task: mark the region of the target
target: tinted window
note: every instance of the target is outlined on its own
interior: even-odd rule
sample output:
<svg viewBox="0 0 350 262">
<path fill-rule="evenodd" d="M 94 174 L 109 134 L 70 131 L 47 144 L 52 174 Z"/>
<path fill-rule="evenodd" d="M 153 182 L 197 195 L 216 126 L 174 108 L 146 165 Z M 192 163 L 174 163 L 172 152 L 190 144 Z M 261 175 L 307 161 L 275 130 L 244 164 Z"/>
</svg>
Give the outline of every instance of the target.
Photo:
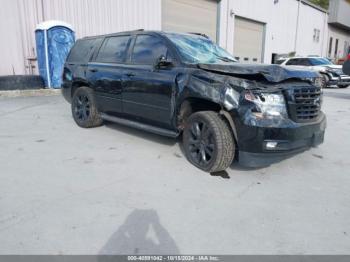
<svg viewBox="0 0 350 262">
<path fill-rule="evenodd" d="M 306 59 L 291 59 L 285 64 L 288 65 L 305 65 L 305 61 L 304 60 Z"/>
<path fill-rule="evenodd" d="M 296 61 L 296 59 L 291 59 L 287 61 L 286 65 L 295 65 Z"/>
<path fill-rule="evenodd" d="M 338 51 L 338 47 L 339 39 L 336 39 L 335 45 L 335 49 L 334 56 L 337 57 Z"/>
<path fill-rule="evenodd" d="M 328 55 L 331 56 L 332 50 L 332 45 L 333 39 L 334 38 L 330 37 L 329 46 Z"/>
<path fill-rule="evenodd" d="M 280 65 L 281 64 L 286 60 L 284 59 L 280 59 L 276 61 L 276 64 Z"/>
<path fill-rule="evenodd" d="M 73 47 L 71 51 L 67 60 L 69 62 L 80 62 L 78 63 L 84 62 L 88 62 L 90 57 L 89 55 L 94 46 L 96 39 L 87 39 L 83 40 L 78 40 Z"/>
<path fill-rule="evenodd" d="M 305 59 L 307 58 L 303 59 L 300 59 L 300 61 L 299 65 L 306 66 L 310 66 L 311 64 L 309 60 L 310 59 Z"/>
<path fill-rule="evenodd" d="M 135 44 L 133 50 L 131 61 L 136 64 L 154 64 L 158 58 L 162 55 L 166 57 L 167 53 L 167 49 L 166 47 L 161 40 L 161 39 L 155 36 L 145 35 L 140 35 L 138 36 L 137 36 Z"/>
<path fill-rule="evenodd" d="M 314 65 L 329 65 L 333 64 L 327 59 L 323 58 L 311 58 L 310 60 L 313 66 Z"/>
<path fill-rule="evenodd" d="M 128 36 L 118 36 L 116 37 L 110 37 L 105 40 L 102 46 L 96 59 L 98 62 L 113 63 L 123 62 L 126 56 L 126 51 L 129 41 L 130 37 Z"/>
</svg>

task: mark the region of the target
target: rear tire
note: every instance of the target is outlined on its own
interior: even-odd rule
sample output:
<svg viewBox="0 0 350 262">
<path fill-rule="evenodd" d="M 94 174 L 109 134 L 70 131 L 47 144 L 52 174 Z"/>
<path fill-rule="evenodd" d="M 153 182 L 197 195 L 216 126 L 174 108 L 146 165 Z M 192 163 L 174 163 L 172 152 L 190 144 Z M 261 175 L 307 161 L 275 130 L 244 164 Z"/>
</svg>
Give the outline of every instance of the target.
<svg viewBox="0 0 350 262">
<path fill-rule="evenodd" d="M 103 121 L 97 109 L 95 100 L 93 92 L 90 88 L 86 87 L 79 87 L 73 94 L 72 102 L 71 106 L 73 118 L 77 124 L 81 127 L 86 128 L 96 127 L 102 125 Z"/>
<path fill-rule="evenodd" d="M 225 170 L 230 166 L 234 158 L 235 152 L 235 145 L 233 135 L 227 122 L 223 119 L 222 119 L 218 113 L 211 111 L 201 111 L 203 112 L 198 112 L 191 115 L 186 122 L 183 137 L 183 142 L 187 160 L 200 169 L 207 172 L 216 172 Z"/>
</svg>

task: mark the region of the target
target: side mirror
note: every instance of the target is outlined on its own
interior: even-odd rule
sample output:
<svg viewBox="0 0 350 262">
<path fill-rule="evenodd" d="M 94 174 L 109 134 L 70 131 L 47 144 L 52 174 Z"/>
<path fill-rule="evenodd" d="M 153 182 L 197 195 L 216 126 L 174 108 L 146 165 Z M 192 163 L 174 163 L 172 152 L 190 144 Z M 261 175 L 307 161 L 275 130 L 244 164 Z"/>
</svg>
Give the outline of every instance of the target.
<svg viewBox="0 0 350 262">
<path fill-rule="evenodd" d="M 166 57 L 162 55 L 162 56 L 159 57 L 156 62 L 155 67 L 155 68 L 159 69 L 172 67 L 173 63 L 172 61 L 167 59 Z"/>
<path fill-rule="evenodd" d="M 344 62 L 343 67 L 343 71 L 346 75 L 350 75 L 350 59 L 348 59 Z"/>
</svg>

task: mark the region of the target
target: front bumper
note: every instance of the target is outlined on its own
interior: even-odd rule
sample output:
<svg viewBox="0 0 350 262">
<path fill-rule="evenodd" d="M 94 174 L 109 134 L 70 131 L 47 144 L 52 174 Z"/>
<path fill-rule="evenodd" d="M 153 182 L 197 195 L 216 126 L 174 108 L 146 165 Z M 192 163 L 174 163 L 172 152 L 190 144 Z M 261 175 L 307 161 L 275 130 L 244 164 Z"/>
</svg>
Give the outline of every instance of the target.
<svg viewBox="0 0 350 262">
<path fill-rule="evenodd" d="M 341 76 L 337 84 L 337 85 L 341 85 L 346 86 L 350 85 L 350 76 Z"/>
<path fill-rule="evenodd" d="M 309 148 L 317 146 L 323 142 L 326 126 L 326 117 L 322 112 L 317 121 L 310 123 L 297 123 L 291 127 L 279 128 L 261 127 L 245 125 L 238 122 L 236 125 L 238 141 L 237 141 L 239 150 L 238 154 L 238 158 L 241 165 L 249 167 L 261 167 L 266 166 L 292 156 Z M 266 146 L 268 142 L 272 143 L 276 145 L 273 149 Z"/>
<path fill-rule="evenodd" d="M 350 76 L 344 75 L 345 76 L 341 75 L 343 76 L 336 76 L 338 77 L 332 76 L 330 76 L 328 83 L 327 81 L 327 86 L 343 85 L 345 86 L 350 85 Z"/>
</svg>

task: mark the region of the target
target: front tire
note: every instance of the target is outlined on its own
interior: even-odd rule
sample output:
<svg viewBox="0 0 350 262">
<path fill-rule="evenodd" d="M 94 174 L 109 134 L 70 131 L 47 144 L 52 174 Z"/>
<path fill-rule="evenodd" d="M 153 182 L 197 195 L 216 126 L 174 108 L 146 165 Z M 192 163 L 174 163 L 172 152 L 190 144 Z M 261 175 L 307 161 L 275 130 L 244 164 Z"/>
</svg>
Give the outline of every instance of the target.
<svg viewBox="0 0 350 262">
<path fill-rule="evenodd" d="M 87 87 L 79 87 L 74 93 L 71 106 L 73 118 L 79 127 L 87 128 L 96 127 L 102 125 L 103 121 L 98 111 L 93 93 L 91 89 Z"/>
<path fill-rule="evenodd" d="M 349 86 L 347 85 L 338 85 L 338 88 L 347 88 Z"/>
<path fill-rule="evenodd" d="M 235 145 L 233 135 L 227 122 L 222 119 L 218 113 L 211 111 L 203 111 L 192 114 L 188 119 L 186 123 L 183 135 L 183 143 L 187 159 L 195 166 L 207 172 L 216 172 L 225 170 L 230 166 L 234 158 L 235 150 Z"/>
<path fill-rule="evenodd" d="M 329 77 L 327 75 L 323 74 L 322 73 L 321 84 L 321 88 L 323 89 L 328 87 Z"/>
</svg>

